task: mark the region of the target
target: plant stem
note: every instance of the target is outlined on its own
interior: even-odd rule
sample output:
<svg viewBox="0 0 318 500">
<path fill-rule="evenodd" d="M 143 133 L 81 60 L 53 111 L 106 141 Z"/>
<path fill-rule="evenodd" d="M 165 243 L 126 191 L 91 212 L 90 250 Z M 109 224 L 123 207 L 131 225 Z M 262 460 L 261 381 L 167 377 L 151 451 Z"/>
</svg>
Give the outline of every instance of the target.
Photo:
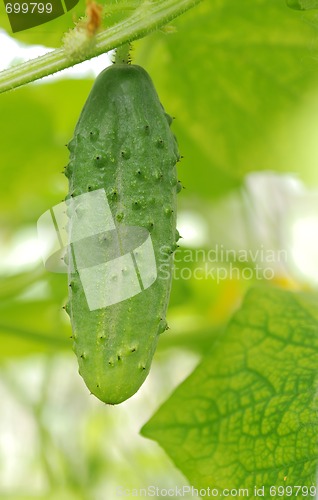
<svg viewBox="0 0 318 500">
<path fill-rule="evenodd" d="M 101 54 L 129 42 L 143 37 L 161 27 L 202 1 L 203 0 L 162 0 L 154 2 L 149 0 L 145 0 L 130 16 L 96 36 L 96 42 L 94 47 L 87 53 L 80 57 L 70 57 L 63 48 L 60 48 L 34 59 L 0 72 L 0 93 L 16 88 L 74 65 Z"/>
<path fill-rule="evenodd" d="M 124 44 L 118 48 L 117 48 L 116 52 L 115 61 L 116 64 L 120 64 L 122 63 L 129 64 L 131 59 L 130 58 L 131 44 L 129 43 L 125 44 Z"/>
</svg>

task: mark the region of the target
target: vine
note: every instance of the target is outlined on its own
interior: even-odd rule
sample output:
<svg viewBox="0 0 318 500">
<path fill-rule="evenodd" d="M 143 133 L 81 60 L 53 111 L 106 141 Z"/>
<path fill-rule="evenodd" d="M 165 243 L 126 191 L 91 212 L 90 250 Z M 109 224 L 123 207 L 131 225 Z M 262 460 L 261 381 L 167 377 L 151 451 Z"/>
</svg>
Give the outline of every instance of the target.
<svg viewBox="0 0 318 500">
<path fill-rule="evenodd" d="M 129 42 L 139 39 L 164 26 L 172 20 L 202 1 L 203 0 L 168 0 L 156 1 L 146 0 L 138 7 L 125 19 L 103 31 L 94 37 L 94 43 L 84 44 L 81 46 L 82 50 L 70 51 L 67 46 L 62 47 L 37 58 L 5 70 L 0 73 L 0 94 L 52 74 L 109 51 Z M 75 38 L 77 34 L 76 26 L 73 31 Z M 70 38 L 68 36 L 68 46 L 70 42 Z M 72 37 L 72 32 L 67 35 Z"/>
</svg>

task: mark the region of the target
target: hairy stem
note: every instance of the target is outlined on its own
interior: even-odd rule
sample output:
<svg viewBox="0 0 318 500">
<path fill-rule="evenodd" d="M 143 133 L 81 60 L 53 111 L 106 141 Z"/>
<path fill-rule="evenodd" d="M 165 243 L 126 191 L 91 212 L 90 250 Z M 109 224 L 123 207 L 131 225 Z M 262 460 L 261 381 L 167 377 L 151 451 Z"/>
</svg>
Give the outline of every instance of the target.
<svg viewBox="0 0 318 500">
<path fill-rule="evenodd" d="M 131 45 L 132 44 L 128 43 L 121 46 L 116 50 L 115 63 L 118 64 L 122 63 L 129 64 L 130 60 L 130 55 Z"/>
<path fill-rule="evenodd" d="M 70 56 L 62 47 L 37 58 L 6 70 L 0 72 L 0 93 L 7 91 L 49 75 L 101 54 L 124 44 L 143 37 L 161 27 L 202 1 L 203 0 L 156 0 L 158 1 L 145 0 L 131 15 L 119 23 L 102 32 L 96 36 L 96 42 L 92 48 L 80 56 Z"/>
</svg>

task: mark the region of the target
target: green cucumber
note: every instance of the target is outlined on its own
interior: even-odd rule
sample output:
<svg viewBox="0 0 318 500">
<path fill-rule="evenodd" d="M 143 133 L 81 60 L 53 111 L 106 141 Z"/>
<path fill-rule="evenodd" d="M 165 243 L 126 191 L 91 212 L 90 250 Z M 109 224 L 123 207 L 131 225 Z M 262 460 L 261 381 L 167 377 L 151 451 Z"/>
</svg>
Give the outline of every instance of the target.
<svg viewBox="0 0 318 500">
<path fill-rule="evenodd" d="M 150 233 L 157 267 L 157 277 L 153 284 L 139 293 L 120 302 L 95 310 L 89 308 L 79 273 L 69 263 L 69 301 L 67 307 L 73 330 L 74 348 L 79 364 L 79 371 L 91 393 L 104 402 L 110 404 L 118 404 L 132 396 L 141 386 L 148 374 L 159 336 L 167 327 L 165 318 L 169 299 L 172 273 L 160 273 L 161 266 L 171 270 L 174 250 L 179 236 L 176 230 L 176 194 L 181 189 L 177 178 L 176 165 L 180 158 L 175 137 L 170 129 L 172 119 L 163 109 L 151 79 L 144 69 L 137 65 L 115 64 L 102 72 L 97 78 L 82 111 L 72 139 L 69 144 L 70 160 L 65 173 L 69 180 L 69 197 L 75 197 L 100 189 L 105 189 L 111 213 L 117 229 L 129 226 L 144 228 Z M 120 281 L 109 283 L 111 287 L 121 286 Z M 103 289 L 96 292 L 103 294 Z"/>
</svg>

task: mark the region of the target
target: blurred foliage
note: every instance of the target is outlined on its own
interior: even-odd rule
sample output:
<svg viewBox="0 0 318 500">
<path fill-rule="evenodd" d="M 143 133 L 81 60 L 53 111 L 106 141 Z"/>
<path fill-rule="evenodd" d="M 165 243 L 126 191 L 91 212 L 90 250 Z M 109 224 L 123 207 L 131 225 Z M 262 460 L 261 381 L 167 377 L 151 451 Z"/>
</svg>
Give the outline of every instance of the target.
<svg viewBox="0 0 318 500">
<path fill-rule="evenodd" d="M 287 0 L 287 5 L 291 8 L 298 10 L 307 10 L 316 9 L 318 8 L 318 4 L 317 0 Z"/>
<path fill-rule="evenodd" d="M 3 95 L 0 99 L 2 116 L 6 117 L 0 124 L 0 132 L 5 146 L 2 150 L 0 168 L 3 181 L 1 187 L 0 216 L 2 230 L 7 234 L 18 229 L 18 227 L 28 223 L 35 223 L 40 215 L 52 205 L 59 203 L 65 196 L 67 189 L 67 181 L 62 172 L 64 166 L 68 161 L 68 152 L 65 146 L 72 136 L 72 132 L 91 86 L 93 82 L 82 80 L 68 80 L 44 84 L 33 84 Z"/>
<path fill-rule="evenodd" d="M 173 362 L 166 359 L 159 360 L 149 379 L 148 386 L 141 389 L 143 395 L 115 408 L 103 405 L 88 393 L 77 373 L 76 359 L 60 354 L 58 356 L 36 356 L 2 364 L 0 375 L 0 397 L 5 403 L 0 412 L 1 437 L 0 448 L 0 489 L 1 499 L 29 500 L 36 498 L 47 500 L 93 500 L 116 499 L 116 488 L 134 488 L 154 484 L 162 487 L 178 485 L 182 487 L 186 482 L 182 475 L 173 467 L 170 461 L 155 443 L 147 442 L 137 432 L 146 419 L 154 410 L 159 400 L 163 400 L 170 389 L 180 382 L 183 370 L 179 357 L 179 374 L 175 371 Z M 160 377 L 161 370 L 165 370 L 165 378 Z"/>
<path fill-rule="evenodd" d="M 240 181 L 247 172 L 258 170 L 268 170 L 296 172 L 308 183 L 317 182 L 317 152 L 314 128 L 312 133 L 307 121 L 313 119 L 312 106 L 317 106 L 317 56 L 318 46 L 317 29 L 309 22 L 313 17 L 300 18 L 298 13 L 287 9 L 283 2 L 261 0 L 251 1 L 218 0 L 211 2 L 205 2 L 175 21 L 177 32 L 170 35 L 154 34 L 147 39 L 136 43 L 136 61 L 145 65 L 154 79 L 164 106 L 176 118 L 174 127 L 184 159 L 179 168 L 180 178 L 188 190 L 184 195 L 209 198 L 219 196 Z"/>
</svg>

